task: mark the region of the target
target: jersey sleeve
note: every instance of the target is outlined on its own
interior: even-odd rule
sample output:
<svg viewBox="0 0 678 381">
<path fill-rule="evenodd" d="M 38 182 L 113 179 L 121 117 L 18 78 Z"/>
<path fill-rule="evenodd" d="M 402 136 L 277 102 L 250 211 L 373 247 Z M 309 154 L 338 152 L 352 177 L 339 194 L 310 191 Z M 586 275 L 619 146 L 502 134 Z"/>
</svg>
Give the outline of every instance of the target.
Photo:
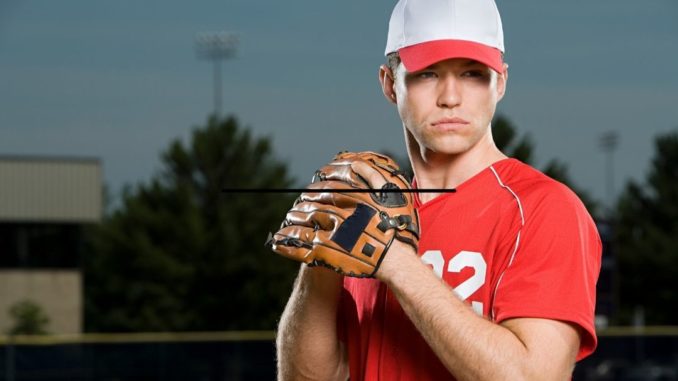
<svg viewBox="0 0 678 381">
<path fill-rule="evenodd" d="M 539 194 L 521 198 L 524 222 L 520 231 L 515 252 L 508 266 L 499 279 L 494 297 L 493 310 L 494 319 L 499 323 L 510 318 L 525 317 L 553 319 L 570 323 L 580 327 L 581 343 L 577 357 L 578 361 L 593 352 L 597 344 L 594 323 L 596 283 L 600 269 L 602 245 L 594 222 L 577 196 L 560 183 L 554 183 Z"/>
</svg>

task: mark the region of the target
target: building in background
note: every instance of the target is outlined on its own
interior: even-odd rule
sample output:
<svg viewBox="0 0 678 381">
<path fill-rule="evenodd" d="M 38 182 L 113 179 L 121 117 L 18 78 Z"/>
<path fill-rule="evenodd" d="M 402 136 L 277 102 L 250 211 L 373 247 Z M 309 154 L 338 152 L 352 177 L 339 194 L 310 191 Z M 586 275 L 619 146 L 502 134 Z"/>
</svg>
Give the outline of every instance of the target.
<svg viewBox="0 0 678 381">
<path fill-rule="evenodd" d="M 103 206 L 102 193 L 102 171 L 99 159 L 80 158 L 0 156 L 0 334 L 6 334 L 15 324 L 9 313 L 11 307 L 22 302 L 29 301 L 40 307 L 50 320 L 45 328 L 48 333 L 81 333 L 83 325 L 83 282 L 80 264 L 83 253 L 84 229 L 89 225 L 98 223 L 101 219 Z"/>
</svg>

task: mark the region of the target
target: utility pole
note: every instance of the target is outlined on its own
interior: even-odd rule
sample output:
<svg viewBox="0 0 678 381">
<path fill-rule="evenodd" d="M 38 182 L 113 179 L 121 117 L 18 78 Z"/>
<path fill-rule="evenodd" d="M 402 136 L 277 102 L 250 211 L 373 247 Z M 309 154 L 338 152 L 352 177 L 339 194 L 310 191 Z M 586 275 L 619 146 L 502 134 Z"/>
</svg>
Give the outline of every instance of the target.
<svg viewBox="0 0 678 381">
<path fill-rule="evenodd" d="M 605 168 L 606 176 L 606 196 L 608 207 L 608 212 L 612 213 L 614 198 L 614 181 L 613 154 L 617 147 L 619 140 L 619 136 L 617 132 L 612 130 L 600 134 L 599 145 L 602 151 L 606 153 L 606 170 Z"/>
<path fill-rule="evenodd" d="M 195 39 L 195 47 L 198 58 L 212 61 L 213 65 L 213 86 L 214 114 L 217 118 L 221 116 L 222 110 L 222 84 L 221 65 L 222 61 L 232 58 L 235 56 L 237 46 L 239 41 L 237 36 L 233 33 L 220 31 L 222 32 L 207 32 L 198 34 Z"/>
</svg>

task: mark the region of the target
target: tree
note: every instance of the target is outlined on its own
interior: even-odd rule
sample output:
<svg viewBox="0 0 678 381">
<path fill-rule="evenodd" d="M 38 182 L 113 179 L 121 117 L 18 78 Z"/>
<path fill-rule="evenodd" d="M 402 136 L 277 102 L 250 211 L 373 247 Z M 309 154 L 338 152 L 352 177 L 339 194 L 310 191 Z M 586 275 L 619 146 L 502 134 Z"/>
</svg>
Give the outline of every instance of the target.
<svg viewBox="0 0 678 381">
<path fill-rule="evenodd" d="M 519 160 L 530 165 L 534 165 L 533 153 L 534 149 L 534 144 L 528 134 L 524 134 L 519 140 L 516 135 L 517 130 L 509 119 L 502 115 L 497 115 L 492 123 L 493 136 L 499 149 L 508 156 Z M 567 165 L 561 161 L 556 159 L 551 159 L 541 170 L 546 175 L 566 185 L 575 192 L 582 201 L 588 210 L 594 217 L 598 217 L 600 213 L 600 205 L 592 198 L 588 192 L 576 186 L 569 175 Z"/>
<path fill-rule="evenodd" d="M 12 335 L 43 335 L 48 333 L 45 327 L 46 327 L 50 320 L 49 318 L 40 306 L 36 303 L 30 300 L 23 300 L 14 304 L 10 307 L 9 314 L 14 322 L 8 333 Z"/>
<path fill-rule="evenodd" d="M 241 128 L 234 116 L 224 119 L 209 118 L 206 126 L 194 129 L 188 146 L 176 139 L 162 155 L 163 169 L 147 183 L 127 188 L 123 193 L 121 206 L 106 216 L 101 224 L 93 229 L 90 241 L 92 255 L 84 259 L 85 281 L 85 323 L 87 331 L 164 331 L 254 329 L 273 329 L 288 296 L 298 265 L 274 254 L 264 245 L 268 232 L 276 230 L 296 195 L 277 194 L 223 193 L 223 188 L 287 188 L 293 183 L 285 166 L 274 159 L 269 138 L 253 138 L 248 130 Z"/>
<path fill-rule="evenodd" d="M 533 143 L 529 135 L 525 134 L 519 139 L 517 139 L 517 130 L 513 123 L 506 117 L 502 115 L 497 115 L 492 122 L 492 131 L 493 137 L 498 148 L 508 156 L 529 164 L 532 164 Z"/>
<path fill-rule="evenodd" d="M 628 182 L 617 203 L 617 220 L 615 234 L 616 249 L 618 254 L 620 276 L 620 322 L 629 323 L 634 310 L 639 306 L 644 307 L 646 324 L 676 324 L 678 321 L 670 306 L 678 303 L 678 295 L 675 291 L 675 275 L 678 271 L 678 165 L 678 131 L 657 137 L 655 141 L 655 155 L 652 161 L 651 168 L 644 184 L 639 184 L 633 181 Z"/>
</svg>

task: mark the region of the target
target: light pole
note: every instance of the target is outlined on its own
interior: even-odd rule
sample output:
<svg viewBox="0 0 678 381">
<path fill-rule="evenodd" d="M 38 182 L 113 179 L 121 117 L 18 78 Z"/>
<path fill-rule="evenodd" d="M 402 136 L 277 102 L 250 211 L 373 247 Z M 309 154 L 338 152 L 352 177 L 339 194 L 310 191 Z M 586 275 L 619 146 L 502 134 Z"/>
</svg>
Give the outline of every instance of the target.
<svg viewBox="0 0 678 381">
<path fill-rule="evenodd" d="M 238 37 L 233 33 L 223 32 L 208 32 L 198 34 L 195 39 L 195 47 L 198 58 L 209 60 L 213 62 L 213 78 L 214 114 L 217 118 L 221 116 L 222 100 L 222 90 L 221 67 L 221 62 L 234 57 L 238 43 Z"/>
<path fill-rule="evenodd" d="M 617 132 L 612 130 L 600 134 L 599 145 L 603 152 L 607 153 L 606 162 L 606 195 L 609 211 L 611 212 L 613 206 L 614 190 L 614 181 L 613 154 L 619 142 L 619 136 Z"/>
</svg>

